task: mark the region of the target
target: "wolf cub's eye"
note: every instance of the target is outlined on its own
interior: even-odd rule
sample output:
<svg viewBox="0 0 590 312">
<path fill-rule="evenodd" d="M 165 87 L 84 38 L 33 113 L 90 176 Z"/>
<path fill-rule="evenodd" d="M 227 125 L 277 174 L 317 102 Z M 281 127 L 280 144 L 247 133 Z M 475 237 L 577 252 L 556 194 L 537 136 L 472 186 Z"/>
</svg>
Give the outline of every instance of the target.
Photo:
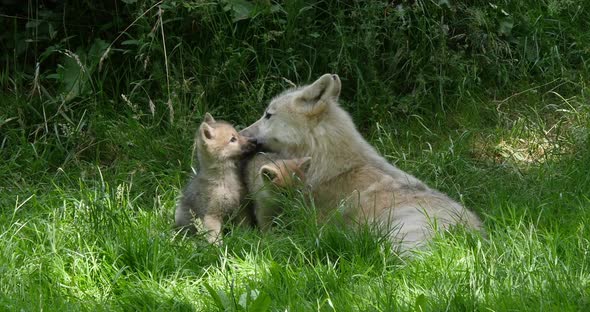
<svg viewBox="0 0 590 312">
<path fill-rule="evenodd" d="M 237 138 L 234 136 L 232 136 L 232 138 L 230 140 L 231 144 L 232 143 L 237 141 Z"/>
<path fill-rule="evenodd" d="M 268 112 L 266 112 L 265 117 L 265 119 L 270 119 L 273 114 L 272 114 Z"/>
</svg>

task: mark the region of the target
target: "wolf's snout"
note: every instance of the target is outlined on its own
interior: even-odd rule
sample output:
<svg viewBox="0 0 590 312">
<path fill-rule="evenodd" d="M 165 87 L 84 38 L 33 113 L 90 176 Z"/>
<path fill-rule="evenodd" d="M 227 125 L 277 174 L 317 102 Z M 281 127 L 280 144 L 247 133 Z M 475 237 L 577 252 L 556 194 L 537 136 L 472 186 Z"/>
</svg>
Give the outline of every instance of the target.
<svg viewBox="0 0 590 312">
<path fill-rule="evenodd" d="M 240 135 L 251 138 L 255 138 L 257 137 L 258 129 L 258 123 L 260 122 L 255 122 L 255 123 L 247 127 L 239 132 L 240 134 Z"/>
<path fill-rule="evenodd" d="M 246 128 L 240 131 L 239 134 L 246 137 L 252 137 L 251 133 L 249 132 L 251 132 L 249 127 L 247 128 Z"/>
</svg>

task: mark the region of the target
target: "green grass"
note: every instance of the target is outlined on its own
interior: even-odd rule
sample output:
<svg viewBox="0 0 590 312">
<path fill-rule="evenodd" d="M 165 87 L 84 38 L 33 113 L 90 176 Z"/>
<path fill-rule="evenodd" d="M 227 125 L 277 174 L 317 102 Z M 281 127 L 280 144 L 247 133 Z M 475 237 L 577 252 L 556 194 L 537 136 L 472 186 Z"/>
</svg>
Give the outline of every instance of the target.
<svg viewBox="0 0 590 312">
<path fill-rule="evenodd" d="M 175 201 L 190 167 L 190 136 L 174 143 L 175 130 L 160 135 L 132 124 L 123 116 L 104 126 L 107 140 L 120 141 L 121 129 L 133 133 L 134 145 L 121 147 L 126 153 L 111 164 L 81 162 L 22 176 L 26 163 L 17 156 L 2 163 L 2 213 L 0 220 L 0 306 L 5 310 L 255 310 L 306 311 L 310 310 L 363 311 L 418 310 L 584 310 L 590 307 L 589 233 L 590 215 L 590 151 L 588 141 L 590 113 L 581 94 L 569 98 L 570 109 L 562 102 L 546 113 L 525 105 L 500 114 L 497 126 L 464 126 L 460 120 L 477 118 L 459 113 L 451 117 L 454 128 L 413 118 L 378 128 L 369 137 L 388 159 L 464 202 L 483 217 L 488 235 L 486 239 L 458 231 L 437 238 L 431 249 L 411 258 L 400 257 L 378 234 L 366 229 L 346 231 L 334 225 L 317 224 L 309 207 L 298 196 L 285 202 L 288 212 L 283 225 L 266 234 L 253 230 L 235 229 L 227 234 L 223 247 L 208 246 L 201 237 L 180 237 L 171 229 Z M 17 146 L 11 151 L 21 155 L 41 153 L 42 141 Z M 152 141 L 177 148 L 180 162 L 151 147 Z M 10 140 L 22 135 L 15 130 Z M 26 157 L 34 163 L 35 155 Z M 90 124 L 105 120 L 93 119 Z"/>
<path fill-rule="evenodd" d="M 0 310 L 91 311 L 177 310 L 196 311 L 508 311 L 590 311 L 590 114 L 588 9 L 571 1 L 506 1 L 492 6 L 488 1 L 406 1 L 358 3 L 323 1 L 256 2 L 238 1 L 167 1 L 160 15 L 154 1 L 121 2 L 57 2 L 54 8 L 40 8 L 35 1 L 0 8 L 0 24 L 9 30 L 0 34 L 0 45 L 7 50 L 0 58 Z M 380 234 L 365 226 L 355 230 L 315 222 L 313 207 L 301 193 L 281 199 L 286 211 L 279 225 L 270 232 L 229 228 L 222 247 L 209 246 L 202 237 L 181 237 L 172 228 L 176 199 L 191 170 L 194 131 L 206 110 L 243 128 L 258 118 L 271 97 L 294 83 L 306 83 L 326 72 L 337 72 L 343 80 L 341 103 L 352 115 L 361 132 L 389 161 L 467 205 L 482 217 L 488 235 L 484 238 L 458 230 L 438 236 L 430 248 L 409 258 L 398 254 Z"/>
</svg>

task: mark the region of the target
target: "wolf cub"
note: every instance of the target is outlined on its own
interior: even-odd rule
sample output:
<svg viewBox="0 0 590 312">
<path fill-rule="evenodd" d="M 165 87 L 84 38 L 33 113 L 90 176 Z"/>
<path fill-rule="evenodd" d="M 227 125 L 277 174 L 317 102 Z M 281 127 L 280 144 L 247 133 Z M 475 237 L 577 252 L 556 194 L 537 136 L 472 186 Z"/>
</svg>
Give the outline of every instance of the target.
<svg viewBox="0 0 590 312">
<path fill-rule="evenodd" d="M 220 235 L 224 219 L 231 216 L 237 218 L 237 222 L 247 223 L 251 222 L 249 215 L 245 209 L 240 209 L 240 203 L 244 196 L 246 191 L 240 178 L 238 164 L 242 157 L 255 149 L 255 141 L 239 134 L 232 125 L 222 121 L 215 121 L 210 114 L 206 113 L 203 121 L 199 128 L 195 138 L 199 168 L 197 174 L 193 176 L 183 191 L 175 211 L 175 223 L 177 227 L 193 232 L 197 231 L 194 224 L 196 217 L 200 219 L 204 228 L 208 231 L 207 240 L 211 243 L 220 242 Z"/>
<path fill-rule="evenodd" d="M 282 159 L 278 155 L 273 153 L 257 153 L 247 164 L 245 170 L 245 180 L 248 190 L 252 197 L 254 204 L 254 213 L 258 226 L 263 230 L 268 230 L 272 224 L 273 219 L 281 212 L 276 202 L 273 198 L 273 193 L 278 189 L 282 189 L 295 186 L 304 180 L 304 174 L 308 167 L 311 159 L 310 157 L 287 159 Z"/>
</svg>

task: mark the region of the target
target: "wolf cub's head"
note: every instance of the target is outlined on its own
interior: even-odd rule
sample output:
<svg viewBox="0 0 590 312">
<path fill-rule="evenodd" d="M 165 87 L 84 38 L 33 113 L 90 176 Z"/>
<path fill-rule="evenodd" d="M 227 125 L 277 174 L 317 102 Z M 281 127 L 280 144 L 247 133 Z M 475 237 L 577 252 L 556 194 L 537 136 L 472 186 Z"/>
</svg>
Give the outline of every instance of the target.
<svg viewBox="0 0 590 312">
<path fill-rule="evenodd" d="M 259 120 L 241 132 L 244 135 L 255 138 L 260 145 L 271 151 L 293 156 L 294 155 L 301 156 L 306 155 L 306 151 L 318 136 L 329 136 L 331 133 L 322 133 L 322 125 L 334 123 L 326 121 L 331 119 L 338 120 L 338 124 L 342 118 L 336 118 L 334 114 L 346 114 L 337 103 L 341 88 L 340 78 L 334 74 L 325 74 L 313 83 L 309 85 L 289 90 L 279 95 L 272 100 Z"/>
<path fill-rule="evenodd" d="M 254 150 L 256 146 L 256 141 L 238 133 L 232 125 L 222 121 L 217 121 L 208 113 L 206 113 L 204 119 L 199 128 L 196 138 L 198 150 L 201 156 L 206 156 L 211 159 L 219 161 L 236 160 L 240 158 L 245 154 Z"/>
<path fill-rule="evenodd" d="M 282 188 L 292 187 L 303 181 L 311 159 L 310 157 L 302 157 L 304 158 L 288 159 L 282 159 L 271 161 L 260 167 L 259 173 L 264 182 Z"/>
</svg>

